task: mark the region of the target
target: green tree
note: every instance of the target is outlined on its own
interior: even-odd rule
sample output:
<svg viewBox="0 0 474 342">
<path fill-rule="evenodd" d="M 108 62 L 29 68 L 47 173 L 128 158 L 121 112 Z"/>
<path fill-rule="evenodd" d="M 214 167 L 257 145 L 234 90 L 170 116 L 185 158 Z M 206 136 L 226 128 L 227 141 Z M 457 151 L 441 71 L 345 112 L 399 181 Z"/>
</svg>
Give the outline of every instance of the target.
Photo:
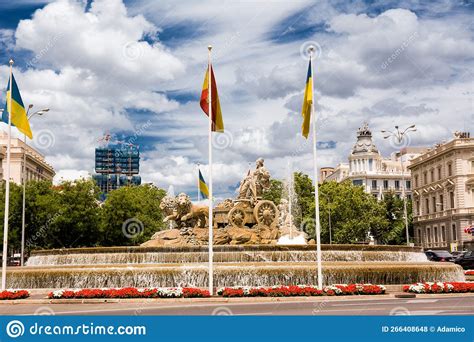
<svg viewBox="0 0 474 342">
<path fill-rule="evenodd" d="M 399 198 L 394 192 L 384 194 L 383 204 L 385 205 L 386 217 L 388 224 L 385 230 L 379 232 L 379 236 L 376 237 L 385 244 L 406 244 L 406 230 L 404 216 L 404 206 L 403 199 Z M 413 230 L 412 224 L 411 201 L 407 201 L 407 208 L 410 237 Z"/>
<path fill-rule="evenodd" d="M 58 212 L 48 225 L 54 233 L 53 239 L 57 242 L 53 243 L 56 247 L 67 247 L 65 248 L 91 246 L 96 245 L 100 238 L 100 233 L 98 227 L 100 222 L 99 193 L 99 189 L 93 180 L 77 180 L 73 182 L 64 182 L 54 189 L 55 202 L 57 201 L 59 208 Z"/>
<path fill-rule="evenodd" d="M 333 243 L 354 243 L 366 241 L 369 230 L 374 236 L 378 235 L 380 230 L 385 230 L 388 223 L 385 216 L 385 209 L 384 205 L 376 200 L 372 195 L 365 193 L 363 188 L 359 186 L 355 186 L 349 182 L 326 182 L 319 186 L 321 237 L 323 243 L 329 243 L 329 211 L 331 211 L 331 223 L 332 239 Z M 302 193 L 306 194 L 303 198 L 307 206 L 302 209 L 302 226 L 311 238 L 315 236 L 315 213 L 314 194 L 312 198 L 308 197 L 313 187 L 309 187 L 308 181 L 304 181 L 306 189 Z"/>
<path fill-rule="evenodd" d="M 275 179 L 271 179 L 270 182 L 270 187 L 264 191 L 263 196 L 262 196 L 264 200 L 268 200 L 272 201 L 277 205 L 279 205 L 282 197 L 284 193 L 284 184 L 282 181 Z"/>
<path fill-rule="evenodd" d="M 149 184 L 138 186 L 123 187 L 109 193 L 108 197 L 102 207 L 101 218 L 101 244 L 105 246 L 136 245 L 149 239 L 155 232 L 163 229 L 164 225 L 162 221 L 163 217 L 159 205 L 162 198 L 166 195 L 165 191 Z"/>
<path fill-rule="evenodd" d="M 58 190 L 54 189 L 50 181 L 29 181 L 26 185 L 25 218 L 25 248 L 27 252 L 32 249 L 43 248 L 49 248 L 62 247 L 62 244 L 57 241 L 58 227 L 53 224 L 54 222 L 62 213 L 59 201 Z"/>
</svg>

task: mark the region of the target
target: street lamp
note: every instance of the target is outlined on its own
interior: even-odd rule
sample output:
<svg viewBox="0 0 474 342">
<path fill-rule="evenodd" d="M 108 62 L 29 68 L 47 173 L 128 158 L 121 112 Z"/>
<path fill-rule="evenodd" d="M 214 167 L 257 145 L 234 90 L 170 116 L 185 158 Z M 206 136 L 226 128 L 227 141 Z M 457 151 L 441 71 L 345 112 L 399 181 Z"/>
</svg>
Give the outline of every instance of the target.
<svg viewBox="0 0 474 342">
<path fill-rule="evenodd" d="M 26 195 L 26 148 L 23 154 L 22 182 L 23 184 L 22 208 L 22 221 L 21 244 L 21 248 L 20 265 L 24 267 L 24 258 L 25 236 L 25 217 Z M 44 114 L 49 111 L 49 107 L 29 114 L 29 110 L 33 108 L 33 104 L 29 104 L 27 111 L 27 117 L 29 121 L 33 116 L 38 115 L 40 116 Z M 24 144 L 27 145 L 26 135 L 24 133 Z"/>
<path fill-rule="evenodd" d="M 322 192 L 320 193 L 327 199 L 328 205 L 329 215 L 328 213 L 328 218 L 329 236 L 329 243 L 332 244 L 332 231 L 331 214 L 331 205 L 329 197 L 330 196 Z"/>
<path fill-rule="evenodd" d="M 407 135 L 408 137 L 408 132 L 413 132 L 417 130 L 414 124 L 401 131 L 398 126 L 395 126 L 395 131 L 382 130 L 381 133 L 386 134 L 383 139 L 394 138 L 400 146 Z M 408 218 L 407 215 L 407 207 L 405 189 L 405 180 L 404 167 L 403 158 L 400 150 L 400 158 L 402 178 L 402 192 L 404 207 L 404 217 L 406 232 L 407 245 L 410 245 L 409 238 Z"/>
</svg>

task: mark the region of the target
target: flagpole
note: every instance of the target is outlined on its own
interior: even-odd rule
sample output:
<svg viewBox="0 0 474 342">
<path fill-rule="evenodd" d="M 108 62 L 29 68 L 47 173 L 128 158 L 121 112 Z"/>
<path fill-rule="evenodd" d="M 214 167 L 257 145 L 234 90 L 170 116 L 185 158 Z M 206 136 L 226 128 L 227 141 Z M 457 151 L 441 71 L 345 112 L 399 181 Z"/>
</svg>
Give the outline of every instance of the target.
<svg viewBox="0 0 474 342">
<path fill-rule="evenodd" d="M 197 164 L 198 168 L 198 174 L 197 181 L 198 185 L 197 192 L 197 200 L 199 203 L 200 199 L 200 177 L 199 179 L 200 171 L 200 165 L 199 163 Z"/>
<path fill-rule="evenodd" d="M 208 220 L 209 226 L 209 239 L 208 243 L 209 265 L 209 291 L 212 296 L 213 294 L 213 191 L 212 168 L 212 80 L 211 57 L 211 53 L 212 47 L 210 44 L 208 47 L 208 96 L 209 101 L 208 106 L 209 127 L 208 134 L 209 172 L 209 188 L 208 186 L 209 194 L 208 198 L 209 200 L 209 216 Z"/>
<path fill-rule="evenodd" d="M 12 66 L 14 62 L 11 58 L 9 62 L 10 66 L 10 76 L 9 87 L 10 97 L 9 101 L 10 106 L 7 106 L 8 116 L 8 132 L 7 153 L 7 157 L 5 179 L 5 202 L 4 223 L 3 242 L 2 265 L 2 290 L 6 290 L 6 273 L 8 254 L 8 235 L 9 213 L 9 203 L 10 181 L 10 166 L 11 144 L 11 122 L 12 100 Z"/>
<path fill-rule="evenodd" d="M 314 92 L 313 69 L 313 63 L 311 63 L 311 80 L 312 94 L 311 111 L 312 121 L 313 149 L 314 178 L 315 186 L 315 209 L 316 231 L 317 259 L 317 267 L 318 287 L 321 291 L 323 282 L 322 281 L 322 273 L 321 250 L 320 228 L 319 205 L 319 189 L 317 161 L 317 151 L 316 128 L 316 118 L 314 108 Z M 312 62 L 314 48 L 312 46 L 309 50 L 310 54 L 310 62 Z"/>
</svg>

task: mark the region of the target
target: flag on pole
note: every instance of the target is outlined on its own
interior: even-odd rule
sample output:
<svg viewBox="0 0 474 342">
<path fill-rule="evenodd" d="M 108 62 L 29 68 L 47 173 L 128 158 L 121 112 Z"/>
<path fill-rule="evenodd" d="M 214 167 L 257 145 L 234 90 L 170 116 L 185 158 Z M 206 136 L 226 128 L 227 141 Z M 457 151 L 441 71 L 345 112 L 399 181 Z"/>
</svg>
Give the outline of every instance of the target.
<svg viewBox="0 0 474 342">
<path fill-rule="evenodd" d="M 207 199 L 209 196 L 209 191 L 206 183 L 204 179 L 200 170 L 199 168 L 199 190 L 202 199 Z"/>
<path fill-rule="evenodd" d="M 7 93 L 5 109 L 2 115 L 2 121 L 8 124 L 8 114 L 11 113 L 11 124 L 17 127 L 19 131 L 27 136 L 32 140 L 32 131 L 31 131 L 27 115 L 19 90 L 14 77 L 12 76 L 12 86 L 10 89 L 10 80 L 8 83 L 7 89 Z M 11 88 L 11 94 L 9 93 Z"/>
<path fill-rule="evenodd" d="M 302 109 L 303 122 L 302 127 L 302 135 L 306 138 L 308 138 L 310 128 L 311 112 L 312 105 L 313 101 L 313 85 L 312 72 L 311 61 L 310 59 L 308 69 L 305 89 L 304 98 Z"/>
<path fill-rule="evenodd" d="M 212 132 L 224 132 L 224 127 L 218 94 L 217 87 L 212 66 L 210 63 L 206 72 L 201 94 L 200 105 L 203 111 L 209 116 L 209 68 L 211 71 L 211 83 L 210 81 L 212 91 L 211 94 L 212 104 L 211 108 L 212 122 Z"/>
</svg>

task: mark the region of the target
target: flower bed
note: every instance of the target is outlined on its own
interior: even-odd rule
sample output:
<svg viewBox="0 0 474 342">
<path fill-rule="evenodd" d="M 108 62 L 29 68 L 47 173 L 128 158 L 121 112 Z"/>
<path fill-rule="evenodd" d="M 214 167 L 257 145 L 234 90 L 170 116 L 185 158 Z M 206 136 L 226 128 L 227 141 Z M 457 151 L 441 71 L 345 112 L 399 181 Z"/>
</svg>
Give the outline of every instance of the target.
<svg viewBox="0 0 474 342">
<path fill-rule="evenodd" d="M 29 291 L 25 290 L 6 290 L 0 292 L 0 300 L 7 300 L 24 299 L 29 297 L 30 295 Z"/>
<path fill-rule="evenodd" d="M 463 273 L 466 275 L 474 275 L 474 270 L 467 270 Z"/>
<path fill-rule="evenodd" d="M 408 285 L 403 286 L 403 292 L 424 293 L 459 293 L 474 292 L 474 282 L 427 282 L 423 283 L 419 283 Z"/>
<path fill-rule="evenodd" d="M 53 299 L 73 299 L 110 298 L 200 298 L 210 297 L 209 291 L 195 288 L 151 288 L 141 289 L 130 287 L 129 288 L 109 289 L 88 289 L 70 290 L 64 289 L 53 291 L 48 294 L 48 298 Z"/>
<path fill-rule="evenodd" d="M 216 294 L 226 297 L 280 297 L 303 296 L 332 296 L 343 295 L 384 294 L 386 290 L 384 286 L 380 285 L 364 284 L 338 284 L 336 285 L 327 286 L 320 290 L 312 286 L 301 285 L 291 286 L 258 287 L 232 287 L 220 288 Z"/>
</svg>

